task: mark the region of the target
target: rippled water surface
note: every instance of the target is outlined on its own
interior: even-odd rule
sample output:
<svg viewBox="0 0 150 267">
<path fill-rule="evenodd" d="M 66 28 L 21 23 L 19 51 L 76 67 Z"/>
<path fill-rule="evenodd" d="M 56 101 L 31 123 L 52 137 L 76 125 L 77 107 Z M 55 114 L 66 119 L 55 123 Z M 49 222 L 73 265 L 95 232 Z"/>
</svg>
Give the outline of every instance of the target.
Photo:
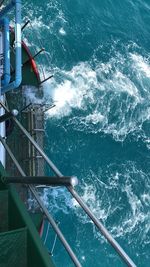
<svg viewBox="0 0 150 267">
<path fill-rule="evenodd" d="M 65 175 L 76 175 L 80 182 L 77 190 L 94 213 L 104 224 L 138 266 L 145 267 L 150 266 L 150 258 L 149 254 L 150 248 L 150 182 L 149 178 L 150 164 L 150 70 L 150 0 L 104 0 L 100 1 L 92 0 L 47 0 L 43 1 L 36 0 L 32 1 L 23 1 L 24 22 L 27 18 L 32 20 L 34 32 L 30 28 L 26 28 L 26 34 L 30 36 L 30 44 L 34 43 L 37 35 L 41 40 L 48 53 L 49 63 L 41 58 L 41 63 L 47 72 L 49 68 L 55 77 L 44 85 L 45 98 L 48 103 L 53 99 L 56 106 L 47 112 L 45 120 L 45 149 L 47 153 Z M 125 266 L 110 246 L 96 229 L 77 204 L 65 189 L 44 189 L 43 198 L 49 209 L 54 215 L 67 239 L 72 246 L 83 266 L 88 267 Z M 57 239 L 53 255 L 54 262 L 60 267 L 69 267 L 73 265 Z M 47 245 L 51 251 L 54 236 L 50 230 Z"/>
</svg>

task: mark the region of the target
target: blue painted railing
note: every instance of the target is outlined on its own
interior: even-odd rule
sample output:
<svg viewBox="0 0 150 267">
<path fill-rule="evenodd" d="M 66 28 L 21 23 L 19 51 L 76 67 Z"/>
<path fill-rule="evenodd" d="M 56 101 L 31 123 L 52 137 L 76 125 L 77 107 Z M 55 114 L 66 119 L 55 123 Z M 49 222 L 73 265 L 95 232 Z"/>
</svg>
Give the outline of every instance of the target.
<svg viewBox="0 0 150 267">
<path fill-rule="evenodd" d="M 4 7 L 0 13 L 0 19 L 4 18 L 5 23 L 4 26 L 6 35 L 4 34 L 4 81 L 2 85 L 1 93 L 3 94 L 11 90 L 15 89 L 20 86 L 22 79 L 22 62 L 21 43 L 21 0 L 12 0 L 5 8 Z M 10 83 L 9 84 L 10 79 L 10 75 L 9 77 L 10 71 L 10 63 L 8 51 L 8 46 L 9 36 L 8 38 L 9 32 L 9 24 L 7 24 L 7 19 L 5 18 L 6 14 L 15 6 L 15 80 Z M 5 38 L 6 36 L 6 40 Z"/>
<path fill-rule="evenodd" d="M 10 80 L 10 51 L 9 46 L 10 46 L 9 29 L 9 20 L 5 17 L 1 20 L 0 21 L 0 25 L 2 25 L 4 29 L 4 77 L 2 81 L 0 82 L 2 82 L 2 86 L 7 86 L 9 84 Z"/>
</svg>

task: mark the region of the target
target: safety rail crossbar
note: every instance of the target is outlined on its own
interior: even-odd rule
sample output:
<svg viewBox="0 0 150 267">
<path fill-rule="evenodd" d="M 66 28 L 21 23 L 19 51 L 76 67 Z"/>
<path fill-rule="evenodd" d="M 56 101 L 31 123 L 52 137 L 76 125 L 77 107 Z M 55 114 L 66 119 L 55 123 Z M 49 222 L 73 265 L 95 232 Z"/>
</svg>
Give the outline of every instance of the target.
<svg viewBox="0 0 150 267">
<path fill-rule="evenodd" d="M 13 117 L 13 116 L 17 116 L 18 115 L 18 111 L 14 109 L 14 110 L 11 111 L 4 114 L 0 116 L 0 123 L 1 123 Z"/>
<path fill-rule="evenodd" d="M 77 185 L 78 184 L 78 180 L 77 178 L 73 176 L 71 177 L 67 176 L 63 176 L 63 179 L 59 177 L 55 176 L 26 176 L 25 180 L 24 178 L 23 180 L 22 177 L 11 176 L 2 176 L 1 179 L 2 182 L 7 184 L 11 183 L 26 184 L 44 185 L 55 186 L 73 186 L 73 187 Z"/>
<path fill-rule="evenodd" d="M 103 234 L 106 239 L 116 251 L 124 261 L 129 267 L 136 267 L 136 265 L 126 253 L 119 244 L 112 236 L 99 220 L 96 217 L 86 204 L 74 189 L 70 186 L 66 186 L 66 187 L 82 208 L 96 226 L 101 233 Z M 28 139 L 37 150 L 39 153 L 48 164 L 51 169 L 58 177 L 62 177 L 63 179 L 63 175 L 54 164 L 48 157 L 31 136 L 27 131 L 15 117 L 13 117 L 13 119 L 22 132 L 25 134 Z M 36 199 L 37 199 L 37 193 L 34 188 L 34 187 L 30 185 L 29 187 Z M 9 109 L 0 100 L 0 104 L 5 110 L 5 111 L 9 112 Z M 8 152 L 8 148 L 9 149 L 7 145 L 1 137 L 0 140 L 5 147 Z M 25 172 L 21 173 L 22 171 L 22 169 L 20 173 L 24 176 L 25 176 Z M 41 200 L 37 200 L 40 206 L 41 204 Z M 47 214 L 47 209 L 45 213 L 44 214 L 49 215 L 49 213 Z M 55 228 L 58 227 L 56 223 L 55 224 Z M 79 265 L 77 264 L 76 266 L 81 266 L 79 262 Z M 44 210 L 46 209 L 44 206 Z M 52 222 L 51 225 L 53 226 Z M 59 234 L 58 237 L 60 238 Z M 43 207 L 43 202 L 42 205 Z"/>
<path fill-rule="evenodd" d="M 43 202 L 38 194 L 37 190 L 36 189 L 33 185 L 27 185 L 27 186 L 30 190 L 34 196 L 36 200 L 41 208 L 43 213 L 44 213 L 54 230 L 57 234 L 60 240 L 64 246 L 66 250 L 70 256 L 76 267 L 82 267 L 76 256 L 60 230 L 57 224 L 46 207 L 45 206 Z M 12 152 L 2 137 L 0 135 L 0 142 L 2 143 L 10 157 L 14 163 L 20 173 L 25 180 L 26 175 L 24 171 L 22 169 L 20 165 L 16 159 Z"/>
</svg>

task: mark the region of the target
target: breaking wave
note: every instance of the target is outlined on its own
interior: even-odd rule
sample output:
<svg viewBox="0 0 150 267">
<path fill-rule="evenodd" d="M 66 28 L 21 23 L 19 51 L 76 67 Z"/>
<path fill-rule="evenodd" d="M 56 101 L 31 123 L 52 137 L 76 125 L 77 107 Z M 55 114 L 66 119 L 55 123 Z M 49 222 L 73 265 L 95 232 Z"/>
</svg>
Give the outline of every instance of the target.
<svg viewBox="0 0 150 267">
<path fill-rule="evenodd" d="M 68 128 L 70 126 L 79 131 L 84 131 L 94 133 L 101 132 L 107 134 L 111 134 L 115 140 L 124 140 L 129 133 L 139 132 L 145 139 L 143 128 L 143 124 L 149 120 L 150 116 L 150 107 L 149 103 L 150 97 L 150 92 L 149 88 L 150 82 L 150 66 L 148 60 L 142 56 L 136 53 L 129 53 L 123 57 L 122 55 L 117 55 L 117 58 L 112 58 L 106 63 L 97 63 L 94 69 L 92 66 L 92 62 L 82 62 L 68 71 L 55 70 L 54 80 L 47 85 L 51 90 L 51 96 L 56 106 L 56 107 L 49 111 L 48 114 L 49 118 L 54 118 L 58 120 L 68 116 Z"/>
</svg>

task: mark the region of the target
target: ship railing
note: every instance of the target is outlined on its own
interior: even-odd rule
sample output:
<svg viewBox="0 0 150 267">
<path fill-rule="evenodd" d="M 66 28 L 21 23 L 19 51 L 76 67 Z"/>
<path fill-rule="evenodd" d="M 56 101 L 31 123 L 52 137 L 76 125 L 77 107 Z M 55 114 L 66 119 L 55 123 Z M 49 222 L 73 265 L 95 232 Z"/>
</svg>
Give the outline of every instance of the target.
<svg viewBox="0 0 150 267">
<path fill-rule="evenodd" d="M 43 66 L 45 65 L 50 66 L 51 58 L 49 54 L 44 48 L 43 42 L 40 35 L 39 34 L 33 26 L 31 21 L 29 20 L 28 19 L 20 29 L 22 34 L 22 40 L 30 46 L 30 43 L 31 44 L 33 45 L 30 47 L 31 55 L 32 58 L 37 60 L 38 64 L 39 73 L 40 79 L 39 85 L 53 77 L 52 73 L 52 69 L 50 70 L 49 71 L 49 67 L 47 71 Z M 13 6 L 15 2 L 16 1 L 9 1 L 3 0 L 5 1 L 0 1 L 0 12 L 2 15 L 5 11 L 5 14 L 10 11 Z M 12 14 L 9 14 L 9 15 L 11 22 L 12 29 L 15 28 L 16 20 L 15 21 Z M 10 47 L 11 51 L 16 55 L 16 51 Z M 35 45 L 32 44 L 33 41 L 33 38 L 34 39 L 34 43 L 36 43 L 36 47 Z M 42 57 L 39 57 L 37 56 L 41 54 L 42 52 Z M 7 68 L 7 72 L 5 73 L 8 73 L 9 68 Z M 28 31 L 29 27 L 32 30 Z M 14 69 L 11 73 L 12 74 L 14 73 Z M 18 55 L 18 51 L 17 49 L 17 53 Z M 26 62 L 22 63 L 25 64 Z M 18 12 L 15 13 L 18 14 Z M 17 24 L 20 25 L 20 23 Z M 24 29 L 28 28 L 27 29 L 27 30 Z M 8 62 L 9 64 L 11 63 L 9 62 Z M 40 63 L 43 62 L 43 64 Z M 17 61 L 18 63 L 18 58 Z M 43 61 L 44 58 L 44 63 Z M 3 10 L 4 8 L 4 12 Z"/>
<path fill-rule="evenodd" d="M 69 185 L 70 186 L 66 186 L 66 187 L 73 197 L 78 203 L 98 229 L 119 255 L 126 264 L 128 266 L 132 267 L 136 267 L 136 265 L 119 244 L 108 231 L 105 226 L 101 223 L 75 190 L 73 186 Z M 43 212 L 46 216 L 51 225 L 61 241 L 72 260 L 77 267 L 81 267 L 81 265 L 75 254 L 63 235 L 59 228 L 57 223 L 54 220 L 45 206 L 38 193 L 36 189 L 33 185 L 28 185 L 29 188 L 37 201 Z M 22 125 L 16 118 L 17 117 L 12 117 L 14 121 L 16 124 L 27 138 L 30 142 L 36 149 L 46 162 L 57 177 L 63 179 L 64 176 L 39 146 L 32 137 Z M 26 177 L 25 173 L 18 162 L 4 139 L 4 138 L 0 137 L 0 141 L 3 145 L 16 166 L 22 177 Z M 8 108 L 6 107 L 2 101 L 0 101 L 0 105 L 4 108 L 5 112 L 10 112 Z"/>
</svg>

